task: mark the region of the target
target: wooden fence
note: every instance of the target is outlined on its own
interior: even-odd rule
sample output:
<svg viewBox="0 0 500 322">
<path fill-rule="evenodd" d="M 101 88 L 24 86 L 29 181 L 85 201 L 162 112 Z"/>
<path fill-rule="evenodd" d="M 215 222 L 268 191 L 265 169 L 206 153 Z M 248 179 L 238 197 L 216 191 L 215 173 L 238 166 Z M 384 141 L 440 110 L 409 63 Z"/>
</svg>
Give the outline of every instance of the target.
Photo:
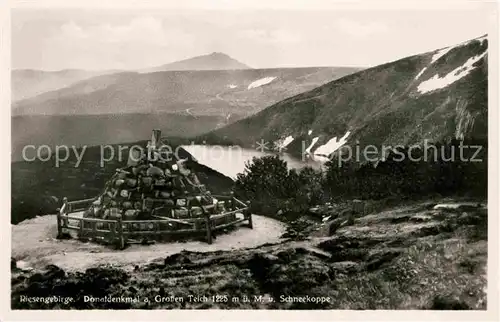
<svg viewBox="0 0 500 322">
<path fill-rule="evenodd" d="M 95 199 L 89 199 L 74 201 L 69 201 L 65 197 L 63 205 L 60 209 L 57 216 L 58 238 L 71 231 L 76 231 L 79 238 L 90 238 L 108 243 L 117 245 L 121 249 L 125 248 L 125 245 L 131 242 L 144 239 L 153 240 L 169 239 L 179 235 L 190 236 L 205 235 L 208 243 L 211 244 L 213 240 L 213 232 L 236 225 L 242 222 L 248 221 L 248 226 L 253 229 L 252 216 L 248 209 L 247 205 L 236 198 L 225 196 L 213 196 L 220 200 L 231 200 L 233 205 L 238 205 L 235 209 L 224 213 L 211 215 L 204 218 L 192 218 L 178 219 L 161 217 L 163 219 L 153 220 L 133 220 L 125 221 L 120 218 L 116 220 L 93 218 L 85 218 L 75 215 L 76 212 L 83 211 L 88 208 Z M 238 218 L 237 214 L 242 214 Z"/>
</svg>

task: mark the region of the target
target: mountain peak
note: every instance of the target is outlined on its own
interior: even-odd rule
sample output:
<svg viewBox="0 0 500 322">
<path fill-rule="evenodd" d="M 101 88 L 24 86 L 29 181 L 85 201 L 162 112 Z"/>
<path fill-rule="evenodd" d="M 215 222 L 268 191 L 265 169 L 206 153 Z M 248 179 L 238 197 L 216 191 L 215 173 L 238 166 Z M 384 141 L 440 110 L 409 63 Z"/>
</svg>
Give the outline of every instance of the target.
<svg viewBox="0 0 500 322">
<path fill-rule="evenodd" d="M 221 52 L 211 52 L 213 53 L 198 56 L 148 69 L 142 72 L 170 71 L 193 70 L 233 70 L 250 69 L 252 68 L 240 62 L 226 54 Z"/>
<path fill-rule="evenodd" d="M 230 56 L 224 53 L 220 52 L 213 52 L 209 55 L 214 56 L 229 57 L 230 57 Z"/>
</svg>

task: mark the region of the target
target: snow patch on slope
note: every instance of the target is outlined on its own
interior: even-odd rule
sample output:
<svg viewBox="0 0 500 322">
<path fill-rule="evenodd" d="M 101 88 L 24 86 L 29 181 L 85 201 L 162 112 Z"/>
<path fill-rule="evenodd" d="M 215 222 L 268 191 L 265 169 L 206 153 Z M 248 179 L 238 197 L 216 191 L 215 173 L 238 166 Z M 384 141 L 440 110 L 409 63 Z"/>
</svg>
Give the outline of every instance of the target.
<svg viewBox="0 0 500 322">
<path fill-rule="evenodd" d="M 447 47 L 440 50 L 435 54 L 433 56 L 431 60 L 430 64 L 432 64 L 438 60 L 440 58 L 446 54 L 452 49 L 456 47 L 454 46 L 450 46 L 452 47 Z"/>
<path fill-rule="evenodd" d="M 233 84 L 230 84 L 226 86 L 229 88 L 232 89 L 239 87 L 238 86 Z"/>
<path fill-rule="evenodd" d="M 312 134 L 312 130 L 309 130 L 308 133 L 308 135 L 311 135 Z"/>
<path fill-rule="evenodd" d="M 434 63 L 440 58 L 450 51 L 452 49 L 456 47 L 454 46 L 450 47 L 447 47 L 440 50 L 432 56 L 432 57 L 431 61 L 427 67 L 425 67 L 416 75 L 415 80 L 416 80 L 427 70 L 428 66 L 432 65 Z"/>
<path fill-rule="evenodd" d="M 279 140 L 274 143 L 276 148 L 279 150 L 286 148 L 294 139 L 292 136 L 287 136 L 286 138 Z"/>
<path fill-rule="evenodd" d="M 339 148 L 347 142 L 347 138 L 350 134 L 350 131 L 349 131 L 345 133 L 345 135 L 338 141 L 337 142 L 337 137 L 335 137 L 331 139 L 325 144 L 317 148 L 314 152 L 315 155 L 321 155 L 328 156 Z"/>
<path fill-rule="evenodd" d="M 282 144 L 283 146 L 284 147 L 285 147 L 291 143 L 294 139 L 292 136 L 289 136 L 285 138 Z"/>
<path fill-rule="evenodd" d="M 427 68 L 428 67 L 425 67 L 416 75 L 415 80 L 416 80 L 424 73 Z"/>
<path fill-rule="evenodd" d="M 431 62 L 427 65 L 429 66 L 425 67 L 416 75 L 415 80 L 417 80 L 427 69 L 427 68 L 438 60 L 443 56 L 447 54 L 448 52 L 454 48 L 460 47 L 468 44 L 473 41 L 478 41 L 482 42 L 487 39 L 487 35 L 474 39 L 458 44 L 454 46 L 443 48 L 436 52 L 432 57 Z"/>
<path fill-rule="evenodd" d="M 255 81 L 250 84 L 249 83 L 248 89 L 256 88 L 270 83 L 278 77 L 264 77 L 266 78 L 259 79 Z"/>
<path fill-rule="evenodd" d="M 463 65 L 458 67 L 443 77 L 442 78 L 437 75 L 435 75 L 431 78 L 423 82 L 418 85 L 417 90 L 421 93 L 428 93 L 428 92 L 446 87 L 462 78 L 471 72 L 475 68 L 473 65 L 477 62 L 484 57 L 487 52 L 481 54 L 474 57 L 469 58 Z"/>
<path fill-rule="evenodd" d="M 319 137 L 314 137 L 312 140 L 311 144 L 307 147 L 309 148 L 306 148 L 305 152 L 309 154 L 310 152 L 311 154 L 311 148 L 316 144 L 319 139 Z"/>
</svg>

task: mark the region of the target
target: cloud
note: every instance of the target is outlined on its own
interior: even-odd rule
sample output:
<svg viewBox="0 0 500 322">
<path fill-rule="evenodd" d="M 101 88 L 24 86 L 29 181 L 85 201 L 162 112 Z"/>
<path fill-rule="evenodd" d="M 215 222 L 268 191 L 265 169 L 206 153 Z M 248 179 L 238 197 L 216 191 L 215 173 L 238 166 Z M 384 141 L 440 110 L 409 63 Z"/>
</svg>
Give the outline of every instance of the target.
<svg viewBox="0 0 500 322">
<path fill-rule="evenodd" d="M 385 33 L 389 30 L 386 24 L 378 22 L 374 22 L 364 23 L 348 19 L 340 19 L 336 24 L 337 28 L 341 31 L 351 36 L 360 37 L 364 37 L 371 36 L 375 34 Z"/>
<path fill-rule="evenodd" d="M 118 21 L 112 21 L 108 20 L 96 23 L 83 20 L 76 20 L 66 21 L 57 28 L 43 43 L 43 47 L 35 49 L 45 54 L 40 55 L 40 63 L 44 65 L 46 69 L 79 68 L 90 69 L 132 69 L 158 65 L 184 58 L 189 57 L 200 40 L 193 34 L 185 30 L 182 25 L 176 25 L 169 27 L 167 21 L 147 15 L 141 15 Z"/>
<path fill-rule="evenodd" d="M 83 31 L 83 29 L 72 21 L 71 22 L 63 24 L 60 29 L 61 29 L 62 34 L 64 37 L 75 38 L 80 38 L 80 39 L 89 37 L 87 33 Z"/>
<path fill-rule="evenodd" d="M 113 25 L 108 23 L 83 27 L 71 22 L 62 25 L 60 29 L 61 33 L 57 36 L 67 41 L 86 39 L 96 42 L 118 44 L 148 44 L 160 46 L 167 46 L 171 45 L 180 46 L 184 46 L 193 44 L 195 40 L 194 36 L 178 28 L 167 29 L 159 18 L 147 16 L 135 17 L 127 24 L 123 24 Z"/>
<path fill-rule="evenodd" d="M 255 41 L 263 43 L 275 43 L 279 44 L 288 43 L 296 43 L 301 41 L 301 37 L 296 33 L 294 33 L 288 30 L 280 29 L 264 30 L 266 29 L 245 29 L 240 32 L 240 35 L 245 38 Z"/>
</svg>

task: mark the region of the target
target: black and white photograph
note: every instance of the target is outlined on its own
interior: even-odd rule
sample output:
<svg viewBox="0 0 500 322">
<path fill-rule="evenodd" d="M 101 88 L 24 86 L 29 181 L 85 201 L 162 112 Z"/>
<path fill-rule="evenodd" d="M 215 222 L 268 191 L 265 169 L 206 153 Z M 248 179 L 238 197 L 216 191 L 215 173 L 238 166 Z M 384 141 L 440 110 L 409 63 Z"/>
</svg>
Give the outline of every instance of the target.
<svg viewBox="0 0 500 322">
<path fill-rule="evenodd" d="M 335 311 L 416 310 L 401 317 L 407 319 L 421 311 L 470 311 L 497 314 L 498 254 L 490 248 L 498 245 L 498 219 L 492 219 L 498 179 L 493 177 L 489 136 L 497 125 L 492 118 L 498 111 L 498 2 L 486 1 L 288 1 L 222 1 L 214 0 L 161 5 L 80 3 L 38 6 L 26 2 L 8 9 L 8 66 L 2 70 L 8 83 L 5 134 L 10 140 L 10 162 L 5 163 L 4 224 L 9 234 L 4 254 L 6 262 L 10 251 L 10 270 L 3 274 L 10 294 L 2 301 L 11 313 L 80 310 L 227 310 L 320 311 L 335 315 Z"/>
</svg>

